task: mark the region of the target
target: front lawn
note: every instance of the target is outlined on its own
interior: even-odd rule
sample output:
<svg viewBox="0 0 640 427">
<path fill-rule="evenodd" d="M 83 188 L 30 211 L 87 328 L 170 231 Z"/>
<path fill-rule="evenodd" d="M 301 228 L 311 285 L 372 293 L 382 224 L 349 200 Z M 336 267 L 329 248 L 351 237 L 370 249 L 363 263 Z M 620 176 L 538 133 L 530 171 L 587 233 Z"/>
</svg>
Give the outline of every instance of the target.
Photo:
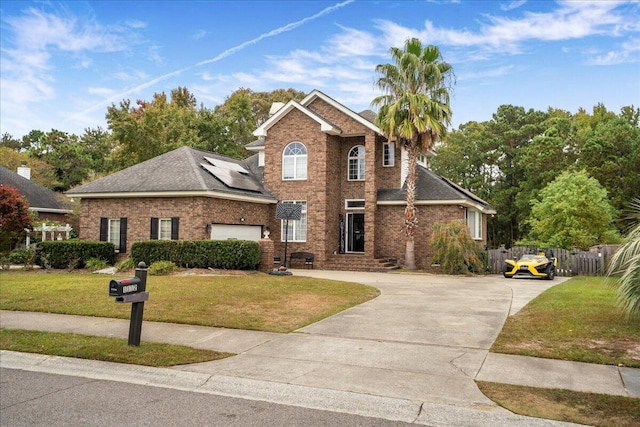
<svg viewBox="0 0 640 427">
<path fill-rule="evenodd" d="M 380 291 L 372 287 L 352 283 L 293 276 L 275 276 L 262 274 L 236 276 L 149 276 L 147 286 L 150 297 L 145 305 L 144 320 L 276 332 L 290 332 L 378 296 Z M 130 304 L 117 304 L 108 294 L 108 282 L 116 276 L 90 274 L 51 272 L 1 272 L 0 277 L 0 309 L 7 310 L 44 312 L 130 319 Z"/>
<path fill-rule="evenodd" d="M 565 283 L 552 287 L 537 297 L 515 315 L 508 318 L 500 334 L 491 349 L 492 352 L 524 355 L 529 356 L 640 368 L 640 321 L 627 321 L 616 305 L 616 291 L 607 285 L 603 277 L 574 277 Z"/>
<path fill-rule="evenodd" d="M 233 356 L 234 354 L 177 345 L 147 342 L 141 342 L 139 346 L 129 346 L 126 339 L 91 336 L 69 333 L 46 332 L 23 330 L 0 329 L 0 349 L 20 352 L 35 353 L 105 361 L 159 367 L 166 367 L 211 361 Z"/>
</svg>

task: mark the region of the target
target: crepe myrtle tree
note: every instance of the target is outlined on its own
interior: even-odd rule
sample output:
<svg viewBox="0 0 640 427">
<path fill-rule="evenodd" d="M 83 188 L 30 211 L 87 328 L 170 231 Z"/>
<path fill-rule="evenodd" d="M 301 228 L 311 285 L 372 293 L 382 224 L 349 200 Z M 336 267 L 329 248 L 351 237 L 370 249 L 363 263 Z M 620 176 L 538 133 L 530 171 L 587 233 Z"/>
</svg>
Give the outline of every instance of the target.
<svg viewBox="0 0 640 427">
<path fill-rule="evenodd" d="M 415 233 L 418 223 L 415 204 L 418 156 L 431 150 L 450 123 L 451 115 L 449 92 L 455 79 L 451 65 L 444 61 L 438 47 L 432 45 L 424 46 L 418 38 L 407 39 L 403 48 L 391 47 L 390 52 L 392 63 L 378 65 L 375 70 L 379 77 L 376 83 L 384 94 L 372 100 L 372 107 L 379 107 L 376 123 L 389 140 L 395 140 L 408 153 L 408 172 L 406 180 L 406 202 L 404 227 L 407 239 L 406 244 L 404 268 L 415 269 Z"/>
</svg>

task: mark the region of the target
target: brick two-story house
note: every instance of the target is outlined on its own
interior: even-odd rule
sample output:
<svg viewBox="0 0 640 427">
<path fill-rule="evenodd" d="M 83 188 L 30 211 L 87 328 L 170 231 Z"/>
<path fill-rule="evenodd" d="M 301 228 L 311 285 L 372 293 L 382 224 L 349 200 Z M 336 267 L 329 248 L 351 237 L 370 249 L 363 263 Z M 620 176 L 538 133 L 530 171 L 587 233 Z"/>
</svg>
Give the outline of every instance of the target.
<svg viewBox="0 0 640 427">
<path fill-rule="evenodd" d="M 301 102 L 291 101 L 281 106 L 253 134 L 259 138 L 246 147 L 257 154 L 241 161 L 187 147 L 183 147 L 69 191 L 67 196 L 81 198 L 80 238 L 113 241 L 120 252 L 127 253 L 132 242 L 153 239 L 215 239 L 238 238 L 259 240 L 267 228 L 275 245 L 275 255 L 282 254 L 284 247 L 284 223 L 276 218 L 276 204 L 282 202 L 302 204 L 302 219 L 288 222 L 288 252 L 304 251 L 314 253 L 316 267 L 361 270 L 381 269 L 384 262 L 394 258 L 401 265 L 404 257 L 405 239 L 403 229 L 405 198 L 403 186 L 407 170 L 406 156 L 402 149 L 386 139 L 373 121 L 375 114 L 369 110 L 358 114 L 319 91 L 313 91 Z M 418 171 L 416 204 L 418 209 L 419 226 L 416 236 L 416 263 L 419 269 L 431 265 L 428 241 L 433 223 L 457 219 L 466 221 L 479 244 L 484 244 L 486 233 L 486 215 L 496 213 L 487 203 L 449 181 L 433 173 L 422 163 Z"/>
</svg>

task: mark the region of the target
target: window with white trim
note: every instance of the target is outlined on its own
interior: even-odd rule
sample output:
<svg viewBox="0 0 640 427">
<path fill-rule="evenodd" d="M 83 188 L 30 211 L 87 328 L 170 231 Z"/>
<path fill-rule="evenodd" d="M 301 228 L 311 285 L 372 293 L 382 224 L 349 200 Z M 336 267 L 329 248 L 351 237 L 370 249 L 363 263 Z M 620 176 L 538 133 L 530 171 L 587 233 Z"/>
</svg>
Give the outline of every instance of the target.
<svg viewBox="0 0 640 427">
<path fill-rule="evenodd" d="M 281 241 L 285 242 L 285 233 L 287 237 L 288 242 L 305 242 L 307 235 L 307 205 L 306 201 L 284 201 L 283 203 L 302 204 L 301 219 L 299 220 L 288 220 L 288 230 L 285 230 L 285 224 L 287 224 L 287 220 L 281 220 Z"/>
<path fill-rule="evenodd" d="M 282 180 L 302 180 L 307 179 L 307 150 L 303 143 L 297 142 L 292 142 L 286 146 L 283 152 L 282 171 Z"/>
<path fill-rule="evenodd" d="M 426 154 L 420 154 L 417 159 L 417 163 L 425 167 L 425 168 L 429 168 L 428 157 Z"/>
<path fill-rule="evenodd" d="M 116 252 L 120 252 L 120 218 L 115 219 L 109 219 L 109 234 L 107 238 L 107 242 L 111 242 L 116 248 Z"/>
<path fill-rule="evenodd" d="M 390 167 L 395 165 L 395 147 L 393 142 L 385 142 L 387 143 L 383 143 L 383 166 L 386 167 Z"/>
<path fill-rule="evenodd" d="M 346 199 L 345 202 L 345 208 L 346 210 L 357 209 L 364 209 L 365 205 L 365 200 L 363 199 Z"/>
<path fill-rule="evenodd" d="M 179 236 L 179 217 L 163 218 L 152 217 L 150 224 L 150 240 L 178 240 Z"/>
<path fill-rule="evenodd" d="M 127 217 L 115 218 L 100 217 L 100 223 L 99 240 L 105 242 L 111 242 L 115 247 L 115 251 L 123 253 L 126 252 L 127 244 Z"/>
<path fill-rule="evenodd" d="M 359 145 L 354 147 L 349 151 L 348 162 L 348 180 L 365 180 L 365 146 Z"/>
<path fill-rule="evenodd" d="M 466 214 L 467 218 L 467 224 L 469 228 L 471 236 L 474 240 L 482 240 L 482 213 L 476 210 L 471 209 L 467 209 Z"/>
<path fill-rule="evenodd" d="M 159 240 L 171 240 L 172 236 L 172 222 L 171 218 L 162 218 L 160 219 L 159 220 Z"/>
</svg>

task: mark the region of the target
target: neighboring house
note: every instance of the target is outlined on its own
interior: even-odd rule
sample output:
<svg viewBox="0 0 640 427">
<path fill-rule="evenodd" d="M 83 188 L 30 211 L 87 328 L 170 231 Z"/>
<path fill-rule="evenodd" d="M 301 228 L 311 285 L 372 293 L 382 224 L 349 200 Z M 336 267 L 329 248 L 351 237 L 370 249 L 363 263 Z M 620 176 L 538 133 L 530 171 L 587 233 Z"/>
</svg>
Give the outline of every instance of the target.
<svg viewBox="0 0 640 427">
<path fill-rule="evenodd" d="M 275 245 L 275 255 L 281 255 L 284 249 L 284 223 L 276 219 L 276 204 L 281 201 L 302 204 L 302 220 L 289 221 L 288 253 L 301 251 L 314 253 L 314 266 L 327 269 L 380 270 L 390 258 L 402 264 L 405 250 L 404 221 L 405 195 L 403 184 L 407 174 L 406 156 L 401 148 L 388 141 L 374 123 L 375 113 L 368 111 L 357 114 L 321 92 L 314 91 L 300 102 L 290 101 L 282 106 L 253 133 L 259 139 L 245 147 L 257 154 L 241 161 L 186 147 L 178 149 L 67 192 L 68 196 L 81 199 L 80 238 L 112 241 L 120 252 L 128 253 L 132 242 L 153 239 L 217 239 L 236 238 L 258 240 L 267 229 Z M 483 245 L 486 240 L 486 215 L 496 213 L 487 203 L 449 181 L 431 172 L 423 164 L 419 166 L 417 198 L 419 225 L 416 236 L 416 262 L 418 269 L 431 265 L 431 253 L 428 243 L 433 223 L 457 219 L 468 222 L 474 239 Z"/>
<path fill-rule="evenodd" d="M 63 223 L 70 223 L 68 216 L 74 211 L 68 206 L 68 201 L 63 200 L 65 197 L 30 180 L 30 169 L 25 166 L 18 167 L 18 173 L 15 173 L 4 167 L 0 166 L 0 184 L 4 184 L 16 187 L 21 194 L 28 200 L 30 206 L 29 210 L 38 213 L 38 221 L 57 221 Z"/>
</svg>

